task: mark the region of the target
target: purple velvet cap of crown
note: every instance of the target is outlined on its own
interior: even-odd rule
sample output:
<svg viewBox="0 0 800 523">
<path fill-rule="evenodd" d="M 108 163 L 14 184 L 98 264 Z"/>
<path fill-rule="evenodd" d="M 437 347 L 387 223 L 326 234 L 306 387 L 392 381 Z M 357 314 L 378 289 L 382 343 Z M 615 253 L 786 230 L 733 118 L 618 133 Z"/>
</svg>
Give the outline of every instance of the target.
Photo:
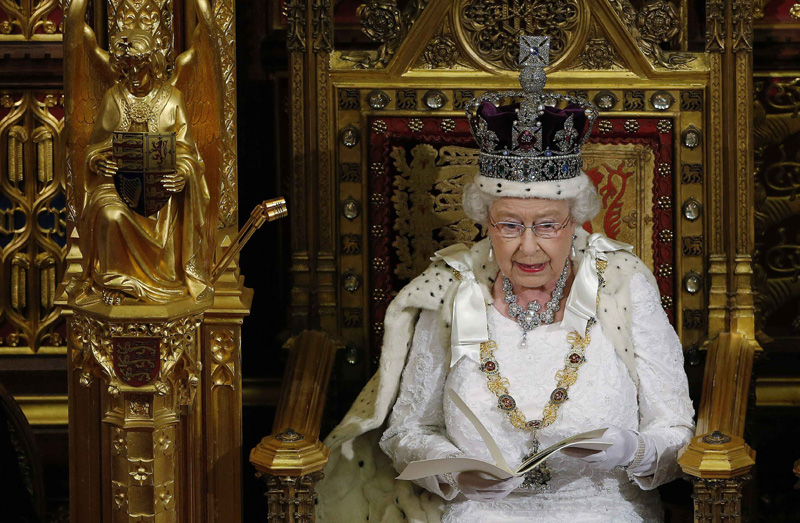
<svg viewBox="0 0 800 523">
<path fill-rule="evenodd" d="M 581 143 L 585 135 L 587 118 L 584 108 L 574 103 L 570 103 L 563 109 L 550 106 L 545 106 L 543 114 L 537 118 L 542 124 L 542 150 L 550 149 L 557 150 L 554 142 L 554 135 L 564 127 L 564 123 L 569 116 L 573 116 L 574 129 L 578 131 L 578 136 L 575 143 Z M 497 149 L 507 148 L 512 150 L 512 126 L 517 117 L 516 110 L 520 107 L 519 103 L 499 106 L 495 106 L 492 102 L 487 101 L 480 104 L 476 112 L 477 115 L 485 120 L 489 130 L 493 131 L 498 137 Z"/>
</svg>

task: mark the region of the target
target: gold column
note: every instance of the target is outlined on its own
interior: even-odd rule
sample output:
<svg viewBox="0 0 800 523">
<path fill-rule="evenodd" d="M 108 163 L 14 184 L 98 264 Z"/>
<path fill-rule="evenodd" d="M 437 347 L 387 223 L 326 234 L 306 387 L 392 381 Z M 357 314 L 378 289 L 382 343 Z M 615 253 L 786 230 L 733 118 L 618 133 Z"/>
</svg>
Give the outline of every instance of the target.
<svg viewBox="0 0 800 523">
<path fill-rule="evenodd" d="M 712 146 L 709 152 L 709 249 L 709 273 L 711 281 L 709 296 L 709 339 L 703 388 L 696 433 L 679 462 L 684 472 L 693 476 L 695 522 L 741 521 L 742 488 L 749 478 L 748 473 L 755 463 L 755 453 L 742 439 L 754 352 L 759 349 L 755 339 L 752 282 L 753 214 L 752 101 L 752 27 L 753 5 L 752 0 L 718 0 L 706 3 L 707 21 L 706 45 L 711 73 L 709 88 Z"/>
<path fill-rule="evenodd" d="M 150 521 L 159 522 L 188 522 L 188 495 L 191 489 L 190 461 L 196 450 L 188 441 L 193 421 L 183 416 L 192 406 L 200 377 L 200 327 L 203 315 L 191 299 L 167 305 L 121 305 L 113 308 L 100 304 L 80 307 L 72 303 L 68 329 L 70 392 L 70 468 L 71 520 L 85 522 L 99 521 L 116 522 Z"/>
<path fill-rule="evenodd" d="M 193 416 L 197 422 L 193 425 L 193 440 L 197 442 L 198 450 L 193 456 L 196 469 L 192 504 L 195 512 L 193 522 L 224 522 L 237 523 L 242 520 L 241 501 L 242 410 L 241 327 L 245 316 L 249 314 L 254 292 L 243 285 L 244 277 L 239 274 L 238 265 L 232 263 L 215 286 L 215 298 L 213 306 L 206 311 L 202 331 L 202 359 L 203 363 L 200 401 L 196 401 Z"/>
<path fill-rule="evenodd" d="M 334 213 L 335 190 L 333 178 L 335 142 L 333 127 L 333 98 L 330 80 L 330 56 L 333 49 L 333 9 L 331 0 L 290 0 L 285 3 L 284 11 L 288 20 L 287 40 L 290 73 L 290 124 L 292 135 L 292 188 L 289 203 L 295 212 L 292 217 L 292 271 L 294 278 L 292 293 L 292 327 L 296 331 L 318 324 L 327 332 L 335 332 L 337 325 L 337 288 Z"/>
</svg>

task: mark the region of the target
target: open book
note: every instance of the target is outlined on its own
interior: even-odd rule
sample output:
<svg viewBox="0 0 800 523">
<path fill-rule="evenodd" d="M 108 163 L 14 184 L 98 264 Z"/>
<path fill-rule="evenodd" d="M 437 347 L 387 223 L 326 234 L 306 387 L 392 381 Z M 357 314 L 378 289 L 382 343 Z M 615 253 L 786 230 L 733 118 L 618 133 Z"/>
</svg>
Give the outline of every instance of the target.
<svg viewBox="0 0 800 523">
<path fill-rule="evenodd" d="M 556 452 L 569 447 L 575 447 L 591 451 L 603 451 L 613 444 L 600 439 L 607 429 L 599 429 L 575 435 L 565 439 L 539 452 L 525 460 L 516 470 L 510 468 L 498 446 L 482 423 L 461 398 L 451 389 L 447 389 L 446 394 L 462 412 L 477 430 L 487 447 L 493 459 L 494 463 L 475 458 L 465 457 L 441 458 L 411 462 L 396 479 L 413 480 L 439 474 L 469 471 L 476 471 L 490 474 L 500 479 L 507 479 L 514 476 L 522 476 L 533 469 L 546 460 Z"/>
</svg>

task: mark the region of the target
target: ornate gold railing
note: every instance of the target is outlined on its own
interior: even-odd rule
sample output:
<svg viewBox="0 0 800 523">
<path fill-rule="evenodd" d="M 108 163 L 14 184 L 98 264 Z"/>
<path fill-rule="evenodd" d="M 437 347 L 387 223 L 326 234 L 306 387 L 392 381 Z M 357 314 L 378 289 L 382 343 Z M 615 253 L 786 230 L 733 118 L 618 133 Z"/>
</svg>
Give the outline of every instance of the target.
<svg viewBox="0 0 800 523">
<path fill-rule="evenodd" d="M 742 437 L 743 433 L 754 353 L 757 345 L 742 334 L 725 332 L 716 337 L 709 345 L 697 425 L 696 434 L 678 461 L 684 472 L 692 477 L 695 522 L 740 521 L 741 515 L 742 487 L 749 478 L 748 473 L 755 463 L 755 451 L 749 447 Z"/>
<path fill-rule="evenodd" d="M 322 469 L 327 462 L 330 451 L 319 439 L 325 397 L 337 347 L 326 333 L 315 331 L 304 331 L 293 343 L 283 382 L 279 403 L 271 435 L 266 437 L 251 451 L 250 460 L 267 486 L 268 511 L 268 521 L 294 522 L 299 521 L 313 521 L 314 491 L 315 484 L 322 478 Z"/>
</svg>

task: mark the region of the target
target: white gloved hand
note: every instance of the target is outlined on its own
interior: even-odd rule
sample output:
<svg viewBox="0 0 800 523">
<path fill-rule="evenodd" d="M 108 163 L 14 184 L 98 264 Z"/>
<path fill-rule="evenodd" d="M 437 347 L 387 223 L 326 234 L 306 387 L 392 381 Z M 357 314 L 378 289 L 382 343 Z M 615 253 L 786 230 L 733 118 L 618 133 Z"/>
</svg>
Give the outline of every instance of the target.
<svg viewBox="0 0 800 523">
<path fill-rule="evenodd" d="M 564 454 L 578 458 L 588 463 L 593 467 L 601 470 L 608 471 L 620 466 L 627 467 L 635 458 L 638 446 L 638 436 L 644 440 L 645 450 L 642 462 L 628 470 L 638 475 L 647 475 L 652 473 L 656 463 L 656 452 L 655 445 L 651 438 L 645 435 L 637 435 L 634 431 L 613 426 L 609 426 L 600 440 L 612 443 L 606 450 L 587 454 L 586 450 L 579 447 L 568 448 L 561 450 Z"/>
<path fill-rule="evenodd" d="M 463 495 L 471 500 L 484 502 L 495 501 L 503 499 L 523 483 L 525 477 L 513 477 L 503 480 L 497 478 L 488 474 L 474 471 L 466 471 L 452 475 L 454 479 Z"/>
</svg>

